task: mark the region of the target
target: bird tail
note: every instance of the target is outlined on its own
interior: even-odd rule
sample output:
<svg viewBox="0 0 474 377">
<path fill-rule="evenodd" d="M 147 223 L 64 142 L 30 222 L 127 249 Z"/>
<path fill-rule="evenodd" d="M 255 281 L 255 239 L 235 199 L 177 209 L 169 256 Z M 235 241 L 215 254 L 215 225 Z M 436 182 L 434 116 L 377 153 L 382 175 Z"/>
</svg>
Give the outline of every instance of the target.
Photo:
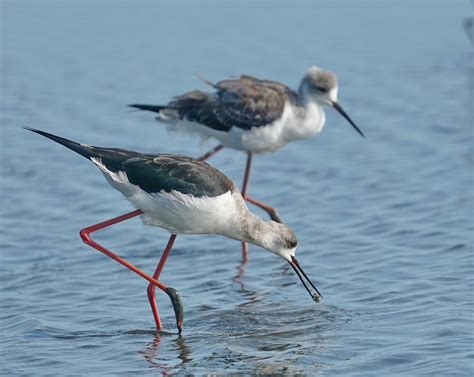
<svg viewBox="0 0 474 377">
<path fill-rule="evenodd" d="M 36 129 L 28 127 L 24 127 L 24 129 L 34 132 L 52 140 L 76 152 L 81 155 L 90 160 L 94 155 L 91 150 L 91 147 L 87 145 L 81 144 L 75 142 L 55 135 Z"/>
<path fill-rule="evenodd" d="M 131 104 L 127 106 L 129 107 L 141 110 L 153 112 L 158 113 L 160 113 L 160 111 L 167 108 L 167 106 L 154 105 L 140 104 Z"/>
</svg>

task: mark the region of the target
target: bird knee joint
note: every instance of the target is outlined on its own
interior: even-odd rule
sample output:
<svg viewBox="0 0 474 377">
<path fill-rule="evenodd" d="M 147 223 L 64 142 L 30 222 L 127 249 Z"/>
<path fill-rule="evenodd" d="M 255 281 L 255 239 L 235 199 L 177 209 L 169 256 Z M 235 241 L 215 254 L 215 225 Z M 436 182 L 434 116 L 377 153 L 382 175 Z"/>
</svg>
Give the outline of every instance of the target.
<svg viewBox="0 0 474 377">
<path fill-rule="evenodd" d="M 85 228 L 80 231 L 80 236 L 84 243 L 89 244 L 91 240 L 89 232 L 87 228 Z"/>
<path fill-rule="evenodd" d="M 151 284 L 149 284 L 147 288 L 147 294 L 149 298 L 150 298 L 154 297 L 156 289 L 155 285 Z"/>
</svg>

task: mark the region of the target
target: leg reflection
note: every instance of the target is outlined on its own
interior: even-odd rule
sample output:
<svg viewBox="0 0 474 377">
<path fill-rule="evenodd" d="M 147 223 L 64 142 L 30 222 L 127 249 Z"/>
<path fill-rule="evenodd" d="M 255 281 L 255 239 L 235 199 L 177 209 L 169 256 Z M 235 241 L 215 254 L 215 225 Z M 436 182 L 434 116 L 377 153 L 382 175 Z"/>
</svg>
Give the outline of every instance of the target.
<svg viewBox="0 0 474 377">
<path fill-rule="evenodd" d="M 244 285 L 242 281 L 242 277 L 245 271 L 245 266 L 247 265 L 248 261 L 248 259 L 242 259 L 236 269 L 237 271 L 236 275 L 232 278 L 235 283 L 240 285 L 242 291 L 245 291 L 245 289 Z M 242 245 L 246 244 L 247 243 L 242 243 Z"/>
<path fill-rule="evenodd" d="M 192 361 L 190 348 L 186 345 L 184 337 L 180 335 L 172 338 L 159 334 L 154 337 L 152 342 L 147 345 L 145 349 L 140 352 L 148 363 L 150 368 L 157 368 L 161 371 L 163 375 L 169 375 L 174 374 L 177 372 L 175 368 L 182 364 Z M 163 355 L 160 358 L 160 348 L 161 346 Z M 180 359 L 180 363 L 176 361 Z M 162 349 L 166 347 L 166 350 Z"/>
</svg>

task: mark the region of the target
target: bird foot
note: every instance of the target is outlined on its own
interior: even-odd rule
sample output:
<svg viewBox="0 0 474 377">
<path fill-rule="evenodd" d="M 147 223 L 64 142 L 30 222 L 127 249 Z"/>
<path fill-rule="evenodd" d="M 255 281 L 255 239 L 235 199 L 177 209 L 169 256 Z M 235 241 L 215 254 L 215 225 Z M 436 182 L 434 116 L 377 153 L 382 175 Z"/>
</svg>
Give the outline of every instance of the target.
<svg viewBox="0 0 474 377">
<path fill-rule="evenodd" d="M 272 220 L 278 223 L 283 223 L 282 219 L 280 217 L 275 209 L 273 211 L 269 213 L 271 220 Z"/>
<path fill-rule="evenodd" d="M 168 295 L 172 303 L 175 314 L 178 331 L 180 334 L 182 331 L 183 322 L 184 316 L 184 311 L 180 296 L 177 290 L 173 288 L 169 287 L 164 291 L 168 294 Z"/>
</svg>

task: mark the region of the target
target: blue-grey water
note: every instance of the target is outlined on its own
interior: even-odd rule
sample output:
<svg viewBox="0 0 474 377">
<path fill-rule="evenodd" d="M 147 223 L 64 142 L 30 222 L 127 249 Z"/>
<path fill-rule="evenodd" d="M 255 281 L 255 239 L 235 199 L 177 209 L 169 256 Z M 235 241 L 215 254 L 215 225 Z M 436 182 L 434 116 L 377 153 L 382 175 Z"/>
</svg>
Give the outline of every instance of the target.
<svg viewBox="0 0 474 377">
<path fill-rule="evenodd" d="M 19 1 L 1 1 L 1 171 L 0 281 L 1 285 L 1 375 L 153 375 L 256 374 L 352 376 L 406 375 L 411 376 L 473 375 L 473 207 L 473 87 L 474 81 L 473 50 L 461 24 L 473 11 L 468 1 L 340 1 L 330 2 L 289 2 Z M 99 171 L 77 154 L 20 128 L 25 125 L 42 129 L 82 142 L 152 152 L 164 151 L 197 156 L 215 143 L 201 144 L 193 137 L 170 134 L 148 114 L 130 111 L 125 105 L 138 102 L 162 103 L 186 90 L 207 88 L 195 75 L 199 74 L 212 81 L 244 73 L 275 79 L 296 87 L 305 70 L 313 64 L 337 72 L 340 82 L 339 101 L 368 137 L 362 139 L 339 114 L 329 109 L 323 134 L 256 158 L 250 187 L 253 196 L 276 206 L 299 237 L 298 258 L 325 297 L 320 304 L 313 303 L 283 259 L 252 246 L 250 260 L 240 271 L 240 243 L 220 237 L 179 236 L 161 280 L 180 290 L 185 307 L 184 333 L 175 336 L 174 316 L 167 297 L 158 292 L 158 305 L 168 333 L 156 334 L 146 295 L 147 282 L 82 243 L 78 233 L 81 228 L 132 210 L 129 203 L 107 185 Z M 165 230 L 143 227 L 137 218 L 97 233 L 96 239 L 151 273 L 168 238 Z M 246 155 L 226 149 L 209 161 L 240 184 Z"/>
</svg>

